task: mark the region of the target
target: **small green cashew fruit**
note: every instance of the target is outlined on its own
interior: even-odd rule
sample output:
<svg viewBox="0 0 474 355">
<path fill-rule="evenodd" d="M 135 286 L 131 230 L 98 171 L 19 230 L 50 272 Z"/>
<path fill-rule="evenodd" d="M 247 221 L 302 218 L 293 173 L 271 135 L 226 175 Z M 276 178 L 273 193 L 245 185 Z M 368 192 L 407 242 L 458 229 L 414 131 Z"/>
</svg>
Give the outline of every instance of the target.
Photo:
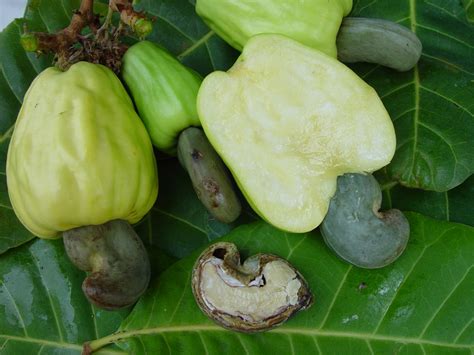
<svg viewBox="0 0 474 355">
<path fill-rule="evenodd" d="M 385 212 L 379 212 L 382 199 L 381 191 L 378 183 L 372 175 L 354 174 L 346 174 L 338 178 L 337 191 L 331 201 L 329 210 L 321 226 L 321 230 L 325 241 L 329 247 L 335 251 L 340 257 L 356 266 L 364 268 L 381 268 L 395 261 L 404 250 L 408 242 L 410 230 L 408 222 L 403 213 L 396 209 L 392 209 Z"/>
<path fill-rule="evenodd" d="M 196 0 L 196 12 L 201 16 L 208 26 L 233 47 L 241 51 L 249 39 L 254 35 L 266 33 L 272 33 L 284 35 L 306 45 L 317 49 L 331 56 L 336 58 L 336 37 L 343 17 L 348 15 L 352 7 L 352 0 L 310 0 L 294 2 L 285 0 L 259 1 L 253 0 L 220 0 L 218 6 L 214 0 Z"/>
<path fill-rule="evenodd" d="M 122 76 L 131 93 L 140 116 L 146 127 L 154 145 L 160 150 L 168 153 L 175 154 L 178 137 L 183 130 L 191 126 L 201 126 L 196 109 L 196 98 L 202 79 L 197 73 L 186 67 L 164 49 L 148 41 L 142 41 L 129 48 L 123 57 Z"/>
<path fill-rule="evenodd" d="M 98 227 L 112 220 L 123 220 L 132 224 L 137 222 L 149 211 L 157 197 L 158 185 L 156 162 L 149 137 L 143 124 L 135 112 L 132 102 L 119 80 L 111 70 L 101 65 L 79 62 L 65 72 L 55 68 L 47 68 L 33 81 L 24 99 L 10 144 L 7 159 L 7 180 L 9 196 L 16 215 L 27 229 L 41 238 L 54 238 L 69 230 L 90 226 Z"/>
<path fill-rule="evenodd" d="M 330 200 L 336 190 L 336 177 L 347 172 L 376 171 L 389 163 L 395 151 L 395 133 L 392 122 L 376 92 L 347 67 L 335 59 L 283 36 L 277 35 L 258 35 L 249 40 L 240 57 L 228 72 L 214 72 L 205 79 L 199 92 L 197 105 L 200 118 L 208 139 L 227 165 L 250 204 L 262 218 L 281 229 L 293 232 L 307 232 L 318 226 L 326 214 Z"/>
<path fill-rule="evenodd" d="M 155 146 L 162 151 L 172 154 L 177 153 L 182 165 L 188 173 L 198 197 L 210 213 L 218 220 L 225 223 L 233 222 L 241 213 L 241 205 L 225 167 L 201 130 L 192 126 L 201 126 L 196 107 L 197 93 L 202 81 L 199 75 L 183 65 L 166 51 L 153 43 L 144 41 L 134 45 L 126 53 L 123 60 L 122 75 L 131 93 L 141 117 L 145 124 Z"/>
</svg>

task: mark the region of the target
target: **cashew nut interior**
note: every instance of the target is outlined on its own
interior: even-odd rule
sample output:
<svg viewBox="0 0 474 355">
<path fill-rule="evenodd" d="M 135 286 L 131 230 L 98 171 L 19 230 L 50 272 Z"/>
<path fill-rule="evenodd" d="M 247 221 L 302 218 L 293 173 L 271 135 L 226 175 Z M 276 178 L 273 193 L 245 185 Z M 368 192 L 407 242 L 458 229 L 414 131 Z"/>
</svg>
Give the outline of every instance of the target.
<svg viewBox="0 0 474 355">
<path fill-rule="evenodd" d="M 221 242 L 212 245 L 201 254 L 196 263 L 193 271 L 192 286 L 193 292 L 197 302 L 202 311 L 221 326 L 234 330 L 245 332 L 265 331 L 282 323 L 296 312 L 309 307 L 312 303 L 313 298 L 308 286 L 302 275 L 285 260 L 273 255 L 260 254 L 250 257 L 242 265 L 237 248 L 233 243 Z"/>
<path fill-rule="evenodd" d="M 410 231 L 408 222 L 404 215 L 398 210 L 392 209 L 385 212 L 379 212 L 382 196 L 380 188 L 376 180 L 372 175 L 352 174 L 346 174 L 338 178 L 336 193 L 331 201 L 328 212 L 321 226 L 321 230 L 325 241 L 340 257 L 356 266 L 364 268 L 381 268 L 391 263 L 399 257 L 407 245 Z"/>
<path fill-rule="evenodd" d="M 90 272 L 82 284 L 83 291 L 89 301 L 99 307 L 110 310 L 122 308 L 134 304 L 147 288 L 150 277 L 150 265 L 147 253 L 141 240 L 127 221 L 120 220 L 113 220 L 102 225 L 94 226 L 86 226 L 72 229 L 63 233 L 63 238 L 66 251 L 71 261 L 81 270 Z"/>
</svg>

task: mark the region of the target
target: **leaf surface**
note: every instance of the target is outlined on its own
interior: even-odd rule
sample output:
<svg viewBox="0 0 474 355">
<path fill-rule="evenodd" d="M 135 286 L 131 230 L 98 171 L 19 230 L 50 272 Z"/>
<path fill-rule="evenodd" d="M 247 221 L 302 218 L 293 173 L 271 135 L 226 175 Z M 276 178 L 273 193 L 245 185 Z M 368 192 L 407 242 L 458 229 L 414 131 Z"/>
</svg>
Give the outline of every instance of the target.
<svg viewBox="0 0 474 355">
<path fill-rule="evenodd" d="M 383 191 L 384 209 L 395 208 L 405 211 L 411 211 L 418 212 L 437 219 L 461 223 L 474 226 L 474 176 L 470 176 L 463 184 L 455 188 L 445 192 L 438 192 L 407 188 L 399 185 L 388 187 Z"/>
<path fill-rule="evenodd" d="M 397 22 L 409 28 L 417 34 L 423 45 L 423 54 L 416 68 L 408 72 L 402 73 L 378 66 L 362 64 L 354 66 L 355 71 L 375 88 L 390 114 L 395 126 L 397 138 L 397 150 L 394 158 L 387 170 L 392 179 L 408 187 L 439 191 L 445 191 L 459 185 L 471 175 L 474 170 L 474 111 L 474 32 L 474 26 L 467 21 L 461 2 L 456 0 L 433 0 L 387 1 L 359 0 L 354 2 L 352 16 L 382 18 Z"/>
<path fill-rule="evenodd" d="M 0 354 L 27 354 L 42 353 L 80 354 L 82 350 L 82 343 L 93 338 L 103 337 L 116 330 L 124 317 L 129 313 L 129 309 L 118 312 L 110 312 L 98 309 L 90 304 L 83 295 L 81 285 L 86 274 L 74 267 L 66 256 L 61 240 L 50 241 L 42 240 L 35 240 L 3 255 L 0 259 Z"/>
<path fill-rule="evenodd" d="M 408 214 L 412 231 L 409 245 L 406 251 L 396 263 L 380 270 L 365 270 L 350 266 L 340 260 L 325 246 L 319 233 L 301 234 L 284 233 L 263 222 L 258 222 L 237 228 L 222 240 L 233 241 L 246 257 L 260 252 L 276 254 L 289 260 L 306 278 L 315 296 L 315 303 L 309 310 L 301 312 L 282 326 L 269 332 L 249 335 L 229 331 L 217 326 L 200 311 L 193 298 L 190 284 L 192 268 L 198 253 L 179 261 L 161 275 L 123 323 L 118 333 L 90 343 L 91 348 L 95 349 L 116 341 L 122 348 L 131 353 L 229 353 L 233 354 L 271 352 L 276 354 L 301 353 L 396 353 L 400 352 L 433 354 L 450 353 L 470 354 L 474 349 L 474 310 L 471 299 L 474 288 L 474 229 L 463 225 L 437 221 L 415 214 Z"/>
</svg>

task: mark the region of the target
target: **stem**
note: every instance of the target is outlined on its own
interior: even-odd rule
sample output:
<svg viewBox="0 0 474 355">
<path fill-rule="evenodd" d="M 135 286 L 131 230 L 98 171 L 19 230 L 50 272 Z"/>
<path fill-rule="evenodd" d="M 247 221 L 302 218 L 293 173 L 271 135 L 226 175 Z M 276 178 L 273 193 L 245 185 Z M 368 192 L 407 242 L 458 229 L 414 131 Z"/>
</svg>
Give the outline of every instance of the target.
<svg viewBox="0 0 474 355">
<path fill-rule="evenodd" d="M 109 5 L 113 10 L 119 12 L 121 17 L 121 21 L 128 25 L 140 38 L 144 38 L 152 32 L 153 28 L 152 21 L 147 19 L 146 15 L 140 12 L 134 11 L 132 1 L 128 0 L 110 0 Z"/>
<path fill-rule="evenodd" d="M 71 45 L 75 43 L 83 28 L 89 25 L 92 29 L 96 20 L 93 11 L 93 0 L 82 0 L 79 10 L 74 13 L 68 26 L 55 34 L 53 34 L 38 32 L 25 33 L 21 39 L 21 43 L 26 51 L 54 52 L 59 53 L 66 51 Z"/>
<path fill-rule="evenodd" d="M 114 12 L 110 6 L 108 7 L 108 11 L 105 19 L 104 22 L 100 28 L 98 32 L 106 31 L 109 27 L 111 23 L 112 19 L 113 13 Z"/>
</svg>

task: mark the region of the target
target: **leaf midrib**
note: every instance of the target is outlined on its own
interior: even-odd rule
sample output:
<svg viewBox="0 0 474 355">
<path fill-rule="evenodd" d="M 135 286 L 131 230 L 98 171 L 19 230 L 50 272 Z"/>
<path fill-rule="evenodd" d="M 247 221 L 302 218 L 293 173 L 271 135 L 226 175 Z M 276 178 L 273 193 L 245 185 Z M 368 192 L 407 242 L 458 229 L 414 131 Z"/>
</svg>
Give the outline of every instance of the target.
<svg viewBox="0 0 474 355">
<path fill-rule="evenodd" d="M 59 342 L 47 340 L 28 337 L 15 336 L 11 335 L 6 335 L 0 334 L 0 339 L 4 339 L 9 340 L 22 342 L 33 343 L 40 345 L 44 345 L 58 348 L 71 349 L 75 350 L 82 351 L 82 346 L 80 345 L 72 344 L 63 342 Z"/>
<path fill-rule="evenodd" d="M 348 338 L 370 341 L 387 341 L 399 343 L 407 343 L 421 345 L 430 345 L 461 349 L 474 349 L 474 344 L 457 344 L 419 338 L 390 336 L 368 333 L 361 333 L 315 329 L 295 328 L 282 328 L 269 331 L 269 333 L 277 334 L 314 336 L 325 337 Z M 139 329 L 127 331 L 122 331 L 90 342 L 90 345 L 93 350 L 97 350 L 106 345 L 133 337 L 143 335 L 148 335 L 179 332 L 227 332 L 229 331 L 219 326 L 211 325 L 181 325 L 179 326 L 159 327 L 144 329 Z"/>
</svg>

